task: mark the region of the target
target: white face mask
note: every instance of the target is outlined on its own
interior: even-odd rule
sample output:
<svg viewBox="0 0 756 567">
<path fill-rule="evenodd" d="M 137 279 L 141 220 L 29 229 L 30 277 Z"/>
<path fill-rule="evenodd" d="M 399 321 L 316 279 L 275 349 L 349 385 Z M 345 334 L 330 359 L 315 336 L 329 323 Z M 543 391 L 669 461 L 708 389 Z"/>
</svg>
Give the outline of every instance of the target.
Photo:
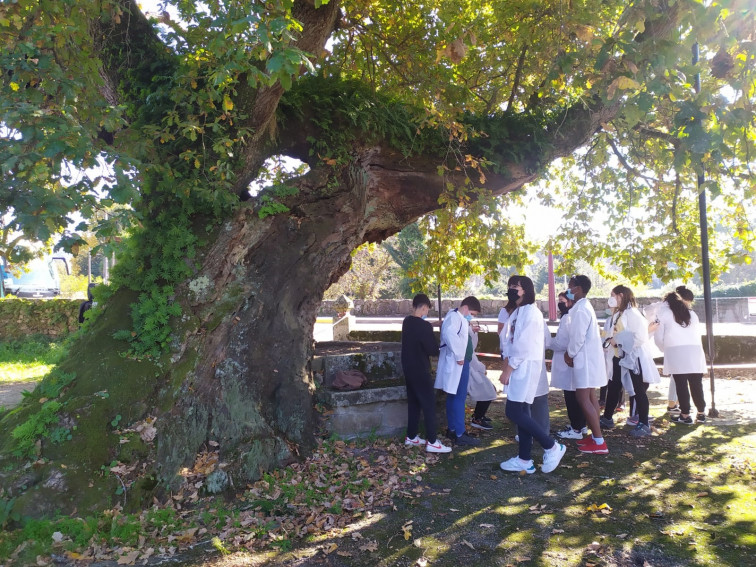
<svg viewBox="0 0 756 567">
<path fill-rule="evenodd" d="M 608 300 L 608 306 L 613 309 L 618 307 L 618 303 L 617 298 L 614 296 L 610 296 Z"/>
</svg>

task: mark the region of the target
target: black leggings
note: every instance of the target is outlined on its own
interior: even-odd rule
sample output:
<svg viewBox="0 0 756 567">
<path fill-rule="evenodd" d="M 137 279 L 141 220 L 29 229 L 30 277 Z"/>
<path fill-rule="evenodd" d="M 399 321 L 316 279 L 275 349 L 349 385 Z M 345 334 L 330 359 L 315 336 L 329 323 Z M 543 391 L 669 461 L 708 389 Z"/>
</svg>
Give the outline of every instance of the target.
<svg viewBox="0 0 756 567">
<path fill-rule="evenodd" d="M 697 374 L 674 374 L 673 377 L 675 383 L 681 414 L 688 415 L 691 409 L 690 402 L 691 395 L 699 413 L 704 413 L 706 405 L 704 395 L 702 380 L 703 374 L 699 373 Z"/>
<path fill-rule="evenodd" d="M 639 424 L 648 425 L 649 402 L 647 394 L 648 384 L 643 381 L 642 369 L 636 374 L 630 371 L 635 396 L 631 396 L 631 407 L 634 406 L 638 416 Z M 613 357 L 613 373 L 612 378 L 608 385 L 607 397 L 604 415 L 605 419 L 611 419 L 616 408 L 619 399 L 619 395 L 622 389 L 620 359 L 617 357 Z"/>
<path fill-rule="evenodd" d="M 493 400 L 487 401 L 478 401 L 476 404 L 473 415 L 473 419 L 479 419 L 484 417 L 492 401 Z"/>
<path fill-rule="evenodd" d="M 436 396 L 431 376 L 427 374 L 418 375 L 405 375 L 407 394 L 408 419 L 407 424 L 407 437 L 412 439 L 419 433 L 419 426 L 420 412 L 422 411 L 424 417 L 425 431 L 428 443 L 435 443 L 437 439 Z"/>
<path fill-rule="evenodd" d="M 564 396 L 568 417 L 572 428 L 577 431 L 581 431 L 586 425 L 585 415 L 577 399 L 575 391 L 564 390 Z"/>
</svg>

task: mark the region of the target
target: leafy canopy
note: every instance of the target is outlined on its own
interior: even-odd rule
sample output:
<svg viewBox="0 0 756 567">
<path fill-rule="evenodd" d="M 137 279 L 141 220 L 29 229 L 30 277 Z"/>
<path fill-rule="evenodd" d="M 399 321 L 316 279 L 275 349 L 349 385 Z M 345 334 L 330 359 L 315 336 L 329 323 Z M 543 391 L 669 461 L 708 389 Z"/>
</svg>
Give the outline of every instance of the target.
<svg viewBox="0 0 756 567">
<path fill-rule="evenodd" d="M 746 257 L 753 247 L 751 158 L 754 87 L 753 8 L 746 1 L 650 0 L 497 1 L 489 0 L 398 1 L 342 0 L 340 19 L 325 53 L 305 52 L 296 42 L 309 31 L 302 1 L 276 0 L 271 2 L 174 0 L 159 4 L 176 10 L 141 18 L 131 0 L 20 0 L 0 4 L 0 123 L 0 204 L 17 231 L 43 241 L 68 229 L 77 212 L 85 219 L 114 204 L 131 206 L 138 238 L 122 264 L 125 282 L 144 294 L 141 319 L 158 314 L 135 333 L 139 337 L 174 313 L 169 305 L 175 284 L 189 272 L 199 239 L 191 219 L 199 214 L 221 219 L 237 206 L 239 190 L 257 175 L 265 159 L 277 153 L 277 121 L 258 119 L 265 96 L 286 91 L 291 109 L 316 75 L 323 85 L 352 84 L 367 104 L 337 108 L 338 121 L 320 115 L 319 132 L 310 142 L 316 156 L 337 168 L 350 141 L 366 133 L 390 139 L 409 153 L 446 148 L 439 159 L 439 175 L 463 171 L 468 182 L 448 187 L 436 214 L 424 220 L 429 252 L 417 272 L 431 278 L 444 265 L 451 280 L 479 272 L 494 278 L 498 265 L 522 265 L 532 248 L 508 218 L 506 206 L 483 189 L 493 173 L 544 180 L 542 201 L 564 207 L 567 220 L 548 245 L 562 256 L 561 271 L 569 271 L 581 258 L 600 262 L 609 257 L 631 279 L 689 277 L 700 263 L 696 225 L 697 176 L 704 171 L 715 221 L 731 228 L 732 241 L 715 241 L 714 272 Z M 607 116 L 585 148 L 575 155 L 574 122 L 596 115 Z M 270 213 L 287 211 L 264 193 Z M 609 226 L 609 237 L 598 237 L 597 219 Z M 700 44 L 700 64 L 691 63 L 691 47 Z M 73 247 L 80 239 L 64 233 L 63 246 Z M 155 335 L 148 342 L 164 343 L 167 337 Z"/>
</svg>

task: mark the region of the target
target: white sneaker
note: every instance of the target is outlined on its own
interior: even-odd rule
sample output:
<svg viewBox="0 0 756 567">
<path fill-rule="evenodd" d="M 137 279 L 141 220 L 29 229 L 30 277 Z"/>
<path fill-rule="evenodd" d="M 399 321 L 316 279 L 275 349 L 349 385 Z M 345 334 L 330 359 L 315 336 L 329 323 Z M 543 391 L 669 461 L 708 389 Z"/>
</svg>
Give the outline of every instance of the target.
<svg viewBox="0 0 756 567">
<path fill-rule="evenodd" d="M 421 447 L 426 445 L 426 440 L 422 439 L 417 435 L 412 439 L 405 437 L 404 447 L 414 446 L 412 447 Z"/>
<path fill-rule="evenodd" d="M 557 432 L 556 434 L 559 438 L 566 439 L 583 439 L 583 432 L 575 430 L 570 426 L 568 426 L 563 429 Z"/>
<path fill-rule="evenodd" d="M 566 446 L 562 444 L 556 443 L 556 449 L 548 450 L 544 452 L 542 470 L 542 472 L 547 473 L 551 472 L 556 469 L 559 463 L 566 452 Z"/>
<path fill-rule="evenodd" d="M 438 440 L 434 443 L 426 443 L 426 452 L 431 453 L 448 453 L 452 451 L 451 447 L 444 445 Z"/>
<path fill-rule="evenodd" d="M 532 460 L 528 461 L 523 461 L 517 456 L 501 463 L 500 464 L 500 468 L 505 471 L 518 472 L 524 471 L 528 474 L 532 474 L 536 471 Z"/>
<path fill-rule="evenodd" d="M 519 435 L 515 435 L 514 440 L 519 443 Z"/>
</svg>

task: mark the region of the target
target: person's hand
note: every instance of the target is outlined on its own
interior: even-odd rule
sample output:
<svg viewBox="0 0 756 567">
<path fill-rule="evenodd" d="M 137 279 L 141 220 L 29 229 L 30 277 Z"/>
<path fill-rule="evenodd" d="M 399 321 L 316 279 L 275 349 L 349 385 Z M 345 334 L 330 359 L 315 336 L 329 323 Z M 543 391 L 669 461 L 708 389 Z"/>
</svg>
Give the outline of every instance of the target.
<svg viewBox="0 0 756 567">
<path fill-rule="evenodd" d="M 510 381 L 511 374 L 513 373 L 513 368 L 507 364 L 504 369 L 500 378 L 500 382 L 504 385 L 508 385 Z"/>
<path fill-rule="evenodd" d="M 458 366 L 459 365 L 463 365 L 464 364 L 464 360 L 459 360 L 461 361 L 457 361 Z"/>
<path fill-rule="evenodd" d="M 654 332 L 659 328 L 660 324 L 660 323 L 655 321 L 655 322 L 650 323 L 648 327 L 648 333 L 650 334 Z"/>
<path fill-rule="evenodd" d="M 564 360 L 566 364 L 570 367 L 573 367 L 574 365 L 574 360 L 573 358 L 569 356 L 567 352 L 565 352 L 564 355 Z"/>
</svg>

